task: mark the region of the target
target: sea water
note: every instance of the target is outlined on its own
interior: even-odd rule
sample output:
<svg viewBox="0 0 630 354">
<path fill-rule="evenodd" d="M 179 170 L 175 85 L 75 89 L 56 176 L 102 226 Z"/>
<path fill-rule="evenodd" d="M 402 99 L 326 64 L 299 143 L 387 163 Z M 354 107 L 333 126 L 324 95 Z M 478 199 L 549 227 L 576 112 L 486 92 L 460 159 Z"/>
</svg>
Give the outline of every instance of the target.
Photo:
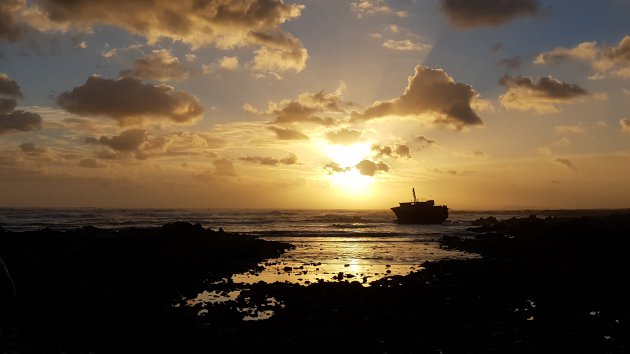
<svg viewBox="0 0 630 354">
<path fill-rule="evenodd" d="M 319 281 L 358 281 L 366 285 L 374 280 L 393 275 L 404 275 L 420 269 L 423 262 L 452 258 L 468 258 L 470 254 L 442 249 L 437 242 L 442 235 L 456 235 L 462 237 L 471 237 L 472 233 L 467 230 L 471 221 L 488 214 L 477 212 L 451 212 L 449 220 L 441 225 L 399 225 L 394 222 L 395 216 L 390 210 L 278 210 L 222 209 L 191 210 L 177 209 L 108 209 L 86 208 L 70 209 L 18 208 L 0 208 L 0 225 L 7 230 L 16 231 L 37 230 L 45 227 L 62 230 L 89 225 L 109 229 L 157 227 L 176 221 L 186 221 L 216 230 L 221 227 L 227 232 L 259 236 L 264 239 L 287 242 L 296 246 L 276 259 L 262 263 L 259 268 L 264 270 L 234 275 L 232 281 L 241 283 L 285 281 L 303 284 L 308 284 Z M 499 216 L 506 218 L 519 213 L 512 213 Z"/>
<path fill-rule="evenodd" d="M 158 227 L 177 220 L 197 223 L 214 230 L 221 228 L 237 237 L 241 235 L 254 235 L 263 239 L 286 242 L 296 246 L 276 258 L 261 262 L 256 268 L 207 285 L 207 289 L 196 296 L 182 299 L 176 306 L 198 306 L 200 316 L 212 306 L 219 306 L 240 296 L 253 282 L 285 282 L 307 286 L 319 282 L 357 282 L 367 287 L 373 281 L 422 270 L 422 264 L 428 261 L 471 258 L 477 255 L 441 248 L 438 240 L 445 235 L 464 237 L 474 237 L 473 233 L 467 230 L 474 219 L 496 214 L 499 219 L 523 215 L 524 213 L 451 212 L 448 221 L 439 225 L 396 225 L 394 214 L 389 210 L 282 210 L 218 209 L 196 210 L 170 209 L 107 209 L 85 208 L 76 209 L 0 208 L 0 226 L 9 231 L 25 231 L 46 228 L 65 230 L 89 225 L 109 229 Z M 258 320 L 269 318 L 274 312 L 267 303 L 264 310 L 259 309 L 261 304 L 251 304 L 237 310 L 243 314 L 243 320 Z M 268 303 L 274 303 L 275 299 L 268 299 Z"/>
</svg>

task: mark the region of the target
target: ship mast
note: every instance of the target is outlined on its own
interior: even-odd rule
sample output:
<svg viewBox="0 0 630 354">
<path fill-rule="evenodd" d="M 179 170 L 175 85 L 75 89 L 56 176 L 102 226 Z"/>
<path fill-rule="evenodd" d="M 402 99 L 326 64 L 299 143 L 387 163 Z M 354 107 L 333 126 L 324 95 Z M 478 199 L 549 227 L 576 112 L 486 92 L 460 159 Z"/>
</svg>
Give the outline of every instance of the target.
<svg viewBox="0 0 630 354">
<path fill-rule="evenodd" d="M 413 202 L 413 203 L 417 203 L 417 200 L 415 192 L 415 188 L 412 188 Z"/>
</svg>

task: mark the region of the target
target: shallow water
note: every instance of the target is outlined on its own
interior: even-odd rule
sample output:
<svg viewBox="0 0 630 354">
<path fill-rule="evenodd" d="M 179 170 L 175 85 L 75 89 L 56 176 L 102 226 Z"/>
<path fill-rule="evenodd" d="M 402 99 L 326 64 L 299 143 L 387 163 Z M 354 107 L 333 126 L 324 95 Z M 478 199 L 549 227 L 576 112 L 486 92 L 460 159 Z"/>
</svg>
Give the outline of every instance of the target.
<svg viewBox="0 0 630 354">
<path fill-rule="evenodd" d="M 287 237 L 277 237 L 272 239 L 289 242 L 297 247 L 288 251 L 275 260 L 261 263 L 262 271 L 250 272 L 234 275 L 231 280 L 236 283 L 275 282 L 287 282 L 305 285 L 320 281 L 358 281 L 366 286 L 371 282 L 391 275 L 406 275 L 413 271 L 420 270 L 422 262 L 453 258 L 470 258 L 474 255 L 461 252 L 441 249 L 435 240 L 409 236 L 405 237 Z"/>
</svg>

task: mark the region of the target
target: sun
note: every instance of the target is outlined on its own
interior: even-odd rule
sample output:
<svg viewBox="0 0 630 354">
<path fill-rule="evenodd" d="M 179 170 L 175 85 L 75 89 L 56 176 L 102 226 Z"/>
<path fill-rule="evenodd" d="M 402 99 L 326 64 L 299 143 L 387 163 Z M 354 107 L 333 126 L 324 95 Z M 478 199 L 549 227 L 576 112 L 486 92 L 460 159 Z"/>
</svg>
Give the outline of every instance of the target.
<svg viewBox="0 0 630 354">
<path fill-rule="evenodd" d="M 347 171 L 334 173 L 329 176 L 330 181 L 336 189 L 346 194 L 354 195 L 365 194 L 370 191 L 370 186 L 374 183 L 374 178 L 369 176 L 363 175 L 355 169 Z"/>
<path fill-rule="evenodd" d="M 344 168 L 349 167 L 353 167 L 364 159 L 366 159 L 371 152 L 371 143 L 356 143 L 351 145 L 324 145 L 324 152 L 335 162 Z"/>
<path fill-rule="evenodd" d="M 356 143 L 351 145 L 325 145 L 323 148 L 325 154 L 346 171 L 342 172 L 334 172 L 328 176 L 329 182 L 338 190 L 346 194 L 355 195 L 366 194 L 370 192 L 370 187 L 374 181 L 373 177 L 361 174 L 355 167 L 358 163 L 367 158 L 371 152 L 371 143 Z"/>
</svg>

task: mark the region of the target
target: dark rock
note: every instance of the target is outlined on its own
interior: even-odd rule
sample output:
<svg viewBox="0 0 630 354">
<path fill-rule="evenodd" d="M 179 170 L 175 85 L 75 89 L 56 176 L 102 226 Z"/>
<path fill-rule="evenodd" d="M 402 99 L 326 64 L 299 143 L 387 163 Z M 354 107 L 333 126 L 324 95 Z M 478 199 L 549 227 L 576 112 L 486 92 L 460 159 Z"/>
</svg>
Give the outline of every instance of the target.
<svg viewBox="0 0 630 354">
<path fill-rule="evenodd" d="M 490 226 L 495 224 L 499 221 L 493 216 L 488 216 L 487 218 L 483 218 L 483 217 L 477 219 L 471 222 L 472 225 L 475 226 Z"/>
<path fill-rule="evenodd" d="M 205 231 L 201 224 L 197 223 L 193 225 L 193 224 L 186 222 L 180 221 L 176 221 L 178 222 L 169 223 L 162 226 L 162 232 L 169 235 L 176 235 L 181 236 L 199 234 Z"/>
<path fill-rule="evenodd" d="M 14 282 L 5 264 L 0 257 L 0 318 L 3 313 L 9 312 L 13 308 L 16 298 L 16 294 L 17 294 Z"/>
</svg>

